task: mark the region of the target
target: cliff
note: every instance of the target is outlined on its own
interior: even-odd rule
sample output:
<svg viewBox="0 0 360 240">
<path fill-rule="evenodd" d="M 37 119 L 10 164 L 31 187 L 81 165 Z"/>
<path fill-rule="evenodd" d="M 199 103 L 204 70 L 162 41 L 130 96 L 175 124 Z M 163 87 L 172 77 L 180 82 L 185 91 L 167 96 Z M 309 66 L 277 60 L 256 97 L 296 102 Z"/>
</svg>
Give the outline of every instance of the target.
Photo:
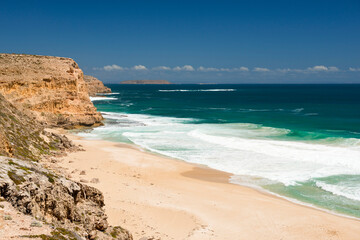
<svg viewBox="0 0 360 240">
<path fill-rule="evenodd" d="M 128 81 L 123 81 L 119 83 L 121 84 L 172 84 L 168 81 L 164 80 L 126 80 Z"/>
<path fill-rule="evenodd" d="M 75 150 L 76 148 L 66 137 L 44 131 L 43 127 L 27 115 L 18 110 L 14 105 L 10 103 L 0 94 L 0 155 L 2 155 L 35 161 L 39 160 L 42 155 L 47 154 L 56 154 L 60 150 L 70 149 Z"/>
<path fill-rule="evenodd" d="M 89 99 L 87 86 L 83 78 L 83 73 L 74 60 L 67 58 L 44 56 L 16 54 L 0 54 L 0 92 L 4 97 L 18 108 L 31 113 L 38 121 L 47 126 L 58 126 L 70 128 L 78 126 L 92 126 L 101 124 L 102 117 Z"/>
<path fill-rule="evenodd" d="M 104 211 L 104 196 L 99 190 L 81 183 L 70 180 L 63 176 L 61 170 L 49 170 L 50 165 L 58 160 L 54 157 L 64 155 L 66 151 L 81 150 L 64 136 L 51 132 L 44 127 L 51 126 L 59 127 L 92 126 L 100 124 L 102 117 L 90 101 L 87 87 L 83 78 L 83 73 L 72 59 L 54 57 L 8 54 L 0 54 L 0 202 L 5 200 L 22 213 L 16 213 L 15 219 L 20 219 L 19 223 L 14 221 L 11 216 L 4 215 L 4 205 L 0 203 L 0 239 L 4 235 L 2 227 L 6 221 L 6 239 L 20 239 L 27 238 L 38 239 L 75 240 L 89 239 L 108 240 L 112 239 L 125 240 L 132 240 L 131 234 L 126 230 L 120 227 L 112 227 L 108 225 L 107 217 Z M 34 221 L 31 225 L 24 226 L 24 219 L 30 215 Z M 23 235 L 24 231 L 31 235 Z M 42 224 L 48 227 L 41 228 Z"/>
<path fill-rule="evenodd" d="M 45 131 L 41 125 L 35 120 L 20 111 L 0 94 L 0 156 L 0 176 L 0 197 L 3 197 L 24 214 L 29 214 L 35 217 L 39 220 L 49 222 L 55 226 L 66 230 L 68 234 L 77 234 L 89 238 L 93 238 L 99 235 L 103 235 L 104 239 L 110 239 L 104 232 L 108 227 L 106 216 L 102 208 L 104 204 L 102 193 L 96 189 L 87 186 L 82 184 L 73 182 L 42 167 L 37 161 L 41 158 L 47 158 L 61 152 L 61 150 L 69 149 L 76 150 L 76 146 L 71 143 L 66 137 Z M 90 217 L 93 213 L 94 217 Z"/>
<path fill-rule="evenodd" d="M 34 216 L 37 225 L 49 224 L 53 230 L 50 234 L 44 234 L 45 230 L 38 235 L 31 234 L 28 238 L 47 239 L 61 239 L 65 240 L 80 239 L 99 239 L 108 240 L 112 239 L 127 240 L 132 240 L 131 234 L 120 227 L 112 227 L 108 225 L 106 215 L 103 209 L 104 203 L 104 197 L 99 190 L 80 183 L 69 180 L 62 176 L 58 170 L 58 174 L 43 167 L 38 162 L 41 158 L 43 162 L 58 161 L 50 156 L 56 156 L 67 150 L 79 150 L 76 146 L 64 136 L 48 132 L 34 119 L 20 111 L 0 94 L 0 203 L 2 198 L 8 201 L 14 207 L 24 214 Z M 15 222 L 6 224 L 10 229 L 17 228 L 23 223 Z M 6 217 L 1 215 L 1 219 L 10 220 L 11 216 Z M 14 231 L 11 237 L 21 237 Z M 16 214 L 17 218 L 24 219 L 21 215 Z M 0 237 L 2 231 L 0 221 Z"/>
<path fill-rule="evenodd" d="M 111 89 L 105 86 L 104 86 L 103 82 L 92 76 L 84 75 L 84 79 L 88 89 L 89 96 L 95 96 L 99 93 L 111 93 Z"/>
</svg>

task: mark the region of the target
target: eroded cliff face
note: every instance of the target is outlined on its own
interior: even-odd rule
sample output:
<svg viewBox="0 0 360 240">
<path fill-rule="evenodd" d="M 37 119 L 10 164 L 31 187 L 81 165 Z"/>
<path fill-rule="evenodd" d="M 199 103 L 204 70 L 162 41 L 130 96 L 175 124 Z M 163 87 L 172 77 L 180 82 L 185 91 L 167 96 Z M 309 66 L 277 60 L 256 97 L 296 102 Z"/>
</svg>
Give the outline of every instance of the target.
<svg viewBox="0 0 360 240">
<path fill-rule="evenodd" d="M 90 96 L 95 96 L 99 93 L 111 93 L 111 89 L 105 86 L 104 86 L 103 82 L 102 82 L 98 79 L 92 76 L 84 75 L 84 79 L 87 85 L 88 91 Z"/>
<path fill-rule="evenodd" d="M 53 157 L 68 151 L 80 150 L 67 137 L 45 130 L 42 125 L 18 109 L 0 94 L 0 203 L 3 198 L 9 202 L 22 213 L 31 215 L 44 224 L 50 224 L 54 230 L 48 235 L 31 235 L 30 238 L 49 239 L 62 239 L 66 240 L 81 239 L 88 239 L 109 240 L 113 239 L 124 240 L 132 240 L 131 234 L 120 227 L 114 227 L 108 226 L 107 217 L 103 209 L 104 203 L 103 194 L 95 188 L 67 179 L 63 176 L 47 169 L 36 161 L 47 158 L 51 161 L 56 161 Z M 13 222 L 12 224 L 17 226 L 23 223 Z"/>
<path fill-rule="evenodd" d="M 35 161 L 39 160 L 42 155 L 56 154 L 61 152 L 61 150 L 75 150 L 78 148 L 69 141 L 65 136 L 63 136 L 45 131 L 41 125 L 34 119 L 32 119 L 27 115 L 17 109 L 14 105 L 9 102 L 0 94 L 0 155 L 2 155 Z"/>
<path fill-rule="evenodd" d="M 49 126 L 58 126 L 68 128 L 80 126 L 94 126 L 101 124 L 102 117 L 89 99 L 87 86 L 84 80 L 83 73 L 74 60 L 67 58 L 44 56 L 16 54 L 0 54 L 0 92 L 4 97 L 18 108 L 29 112 L 39 121 L 43 124 Z"/>
</svg>

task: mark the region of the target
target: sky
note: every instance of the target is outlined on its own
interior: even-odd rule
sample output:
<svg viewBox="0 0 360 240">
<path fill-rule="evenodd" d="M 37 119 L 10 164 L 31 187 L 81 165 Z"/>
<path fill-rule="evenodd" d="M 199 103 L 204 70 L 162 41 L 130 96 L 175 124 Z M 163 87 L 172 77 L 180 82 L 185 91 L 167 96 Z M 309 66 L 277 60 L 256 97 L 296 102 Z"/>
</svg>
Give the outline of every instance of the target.
<svg viewBox="0 0 360 240">
<path fill-rule="evenodd" d="M 107 83 L 117 83 L 124 80 L 153 79 L 162 79 L 177 83 L 360 83 L 360 1 L 305 1 L 230 1 L 226 0 L 212 1 L 188 0 L 148 1 L 74 1 L 47 1 L 10 1 L 2 0 L 0 4 L 0 53 L 20 53 L 57 56 L 73 58 L 87 75 L 92 75 Z"/>
</svg>

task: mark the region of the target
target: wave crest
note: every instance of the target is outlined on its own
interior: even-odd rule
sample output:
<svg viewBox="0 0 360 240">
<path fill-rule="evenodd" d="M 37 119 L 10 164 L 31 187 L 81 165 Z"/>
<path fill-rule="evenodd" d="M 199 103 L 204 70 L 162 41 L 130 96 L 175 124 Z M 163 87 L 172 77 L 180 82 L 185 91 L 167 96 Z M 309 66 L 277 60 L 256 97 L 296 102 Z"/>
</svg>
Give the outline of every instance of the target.
<svg viewBox="0 0 360 240">
<path fill-rule="evenodd" d="M 111 97 L 90 97 L 90 100 L 93 101 L 101 101 L 112 100 L 116 100 L 119 98 Z"/>
</svg>

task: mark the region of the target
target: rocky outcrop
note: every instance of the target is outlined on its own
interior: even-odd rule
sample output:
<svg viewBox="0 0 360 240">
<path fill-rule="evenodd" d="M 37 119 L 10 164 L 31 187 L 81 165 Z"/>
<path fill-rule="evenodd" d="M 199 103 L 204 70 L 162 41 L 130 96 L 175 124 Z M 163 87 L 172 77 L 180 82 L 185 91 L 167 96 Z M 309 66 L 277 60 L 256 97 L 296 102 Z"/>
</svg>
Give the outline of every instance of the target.
<svg viewBox="0 0 360 240">
<path fill-rule="evenodd" d="M 107 217 L 103 209 L 104 203 L 104 197 L 99 190 L 77 182 L 72 181 L 41 166 L 38 160 L 44 160 L 52 156 L 62 155 L 67 150 L 80 150 L 69 139 L 44 128 L 49 126 L 56 127 L 73 128 L 77 126 L 95 126 L 101 124 L 102 117 L 90 101 L 86 84 L 83 78 L 83 73 L 72 59 L 55 57 L 11 54 L 0 54 L 0 202 L 3 197 L 22 213 L 31 215 L 44 224 L 50 224 L 53 231 L 39 235 L 21 236 L 30 238 L 71 240 L 92 239 L 107 240 L 111 239 L 132 240 L 131 234 L 120 227 L 108 227 Z M 57 161 L 53 158 L 49 158 L 50 162 Z M 22 224 L 15 221 L 13 224 Z"/>
<path fill-rule="evenodd" d="M 41 124 L 20 111 L 0 94 L 0 156 L 0 176 L 0 198 L 4 198 L 22 213 L 32 215 L 38 220 L 54 225 L 54 229 L 49 236 L 43 234 L 34 236 L 43 239 L 107 239 L 117 239 L 128 240 L 132 239 L 131 235 L 125 230 L 119 227 L 109 227 L 103 208 L 104 204 L 104 197 L 100 191 L 92 187 L 69 180 L 42 167 L 37 161 L 53 155 L 61 154 L 65 150 L 79 150 L 67 137 L 44 130 Z"/>
<path fill-rule="evenodd" d="M 0 196 L 4 198 L 20 211 L 25 214 L 29 214 L 33 216 L 37 219 L 51 224 L 58 230 L 54 234 L 71 236 L 68 238 L 53 238 L 56 239 L 107 239 L 132 240 L 131 234 L 120 227 L 109 227 L 106 216 L 103 209 L 104 203 L 104 197 L 100 191 L 92 187 L 66 179 L 53 173 L 42 167 L 37 163 L 6 157 L 0 157 Z M 41 238 L 44 239 L 54 239 L 52 238 Z"/>
<path fill-rule="evenodd" d="M 73 128 L 79 126 L 92 126 L 101 124 L 102 117 L 89 99 L 87 86 L 83 78 L 83 73 L 74 60 L 67 58 L 44 56 L 17 54 L 0 54 L 0 92 L 4 97 L 18 108 L 24 111 L 28 111 L 38 120 L 43 124 L 47 126 L 58 126 L 68 128 Z"/>
<path fill-rule="evenodd" d="M 100 93 L 111 93 L 111 89 L 105 86 L 104 86 L 103 82 L 92 76 L 84 75 L 84 80 L 87 86 L 88 90 L 89 96 L 95 96 Z"/>
<path fill-rule="evenodd" d="M 72 144 L 70 140 L 63 136 L 45 131 L 41 125 L 34 119 L 32 119 L 27 115 L 17 109 L 14 105 L 10 103 L 0 94 L 0 155 L 36 161 L 43 155 L 50 154 L 58 154 L 60 150 L 77 150 L 76 146 Z"/>
<path fill-rule="evenodd" d="M 126 80 L 128 81 L 123 81 L 119 83 L 121 84 L 172 84 L 168 81 L 164 80 Z"/>
</svg>

